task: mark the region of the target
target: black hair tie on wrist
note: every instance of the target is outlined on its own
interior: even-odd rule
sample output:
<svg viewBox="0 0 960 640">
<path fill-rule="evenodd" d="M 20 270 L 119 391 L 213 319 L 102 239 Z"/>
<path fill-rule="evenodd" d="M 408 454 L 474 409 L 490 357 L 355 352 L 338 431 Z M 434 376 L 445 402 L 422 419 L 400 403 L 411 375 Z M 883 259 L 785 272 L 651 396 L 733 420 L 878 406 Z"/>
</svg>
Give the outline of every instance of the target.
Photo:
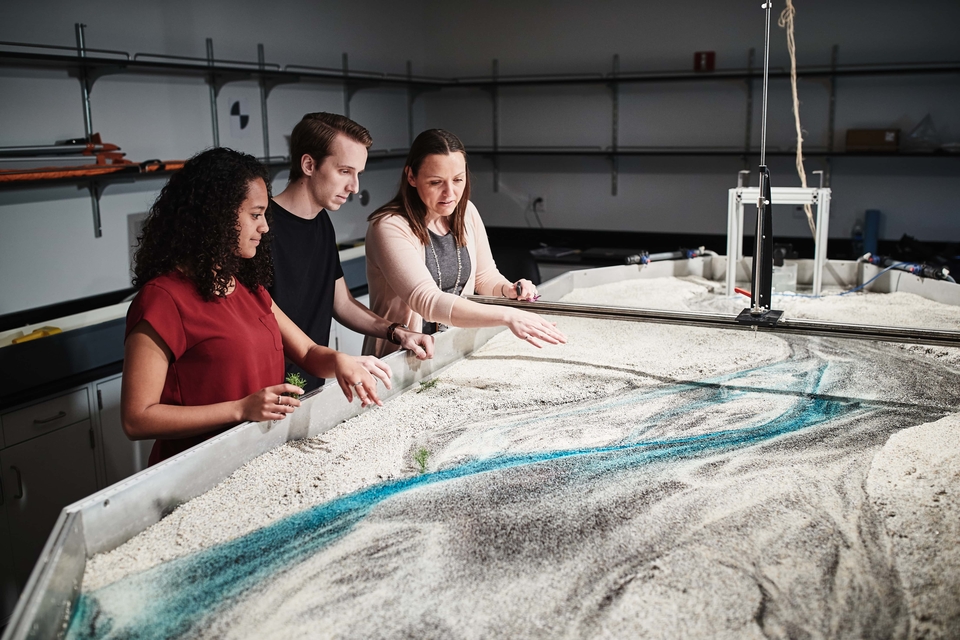
<svg viewBox="0 0 960 640">
<path fill-rule="evenodd" d="M 399 323 L 392 323 L 388 328 L 386 332 L 386 337 L 388 341 L 399 346 L 400 342 L 396 336 L 396 330 L 399 328 L 407 329 L 406 325 Z"/>
</svg>

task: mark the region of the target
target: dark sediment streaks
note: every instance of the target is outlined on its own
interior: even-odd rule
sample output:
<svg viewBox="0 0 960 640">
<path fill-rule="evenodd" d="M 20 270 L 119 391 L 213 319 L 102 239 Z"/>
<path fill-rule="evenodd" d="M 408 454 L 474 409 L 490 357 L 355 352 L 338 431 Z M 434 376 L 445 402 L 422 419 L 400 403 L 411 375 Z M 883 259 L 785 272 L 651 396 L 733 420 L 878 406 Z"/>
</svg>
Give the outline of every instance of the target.
<svg viewBox="0 0 960 640">
<path fill-rule="evenodd" d="M 949 499 L 960 483 L 944 455 L 941 466 L 899 465 L 915 454 L 890 447 L 954 410 L 960 399 L 960 373 L 945 366 L 927 367 L 921 355 L 889 346 L 794 338 L 779 342 L 781 359 L 728 367 L 662 364 L 634 368 L 629 354 L 610 364 L 590 361 L 593 345 L 573 353 L 568 370 L 552 359 L 500 360 L 503 345 L 472 359 L 420 397 L 430 426 L 406 447 L 428 446 L 432 452 L 430 473 L 380 483 L 318 506 L 237 539 L 84 594 L 74 620 L 75 637 L 162 637 L 164 633 L 213 638 L 250 637 L 537 637 L 856 638 L 947 637 L 960 621 L 958 606 L 941 614 L 944 584 L 960 593 L 960 562 L 944 551 L 940 530 L 960 540 L 959 508 Z M 550 402 L 518 401 L 516 388 L 533 366 L 549 371 Z M 467 374 L 493 363 L 511 367 L 515 377 Z M 189 594 L 167 604 L 150 599 L 186 582 Z M 444 403 L 457 400 L 476 402 L 473 412 L 450 412 Z M 957 576 L 936 581 L 937 560 Z M 690 372 L 706 368 L 717 374 L 696 380 Z M 908 513 L 904 506 L 914 494 L 922 498 Z M 561 387 L 586 380 L 588 384 L 566 392 Z M 708 344 L 707 333 L 688 334 Z"/>
</svg>

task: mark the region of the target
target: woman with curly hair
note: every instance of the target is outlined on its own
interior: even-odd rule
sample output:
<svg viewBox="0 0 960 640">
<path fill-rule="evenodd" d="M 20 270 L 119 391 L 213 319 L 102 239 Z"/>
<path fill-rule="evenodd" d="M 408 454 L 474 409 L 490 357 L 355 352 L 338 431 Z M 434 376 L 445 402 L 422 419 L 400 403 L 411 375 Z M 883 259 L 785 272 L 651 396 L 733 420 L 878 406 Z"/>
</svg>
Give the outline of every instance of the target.
<svg viewBox="0 0 960 640">
<path fill-rule="evenodd" d="M 401 177 L 400 190 L 394 198 L 371 215 L 366 238 L 367 273 L 372 311 L 385 319 L 416 331 L 432 333 L 442 326 L 475 327 L 506 326 L 519 338 L 535 346 L 565 343 L 566 339 L 556 326 L 537 315 L 517 308 L 484 305 L 464 299 L 472 293 L 531 301 L 537 297 L 536 285 L 524 278 L 513 283 L 498 272 L 478 210 L 470 200 L 470 178 L 464 146 L 457 136 L 445 130 L 431 129 L 420 133 L 411 146 Z M 363 352 L 382 356 L 399 348 L 387 340 L 367 338 Z"/>
<path fill-rule="evenodd" d="M 121 408 L 123 428 L 130 439 L 156 439 L 150 458 L 152 465 L 242 422 L 282 419 L 301 403 L 287 393 L 304 393 L 299 387 L 284 383 L 285 356 L 306 370 L 322 378 L 336 377 L 349 402 L 355 393 L 363 405 L 379 402 L 374 374 L 390 388 L 390 367 L 368 356 L 362 360 L 315 344 L 277 307 L 265 289 L 272 277 L 268 230 L 269 178 L 265 168 L 253 156 L 217 147 L 193 156 L 167 183 L 147 216 L 135 259 L 135 286 L 140 289 L 127 314 Z"/>
</svg>

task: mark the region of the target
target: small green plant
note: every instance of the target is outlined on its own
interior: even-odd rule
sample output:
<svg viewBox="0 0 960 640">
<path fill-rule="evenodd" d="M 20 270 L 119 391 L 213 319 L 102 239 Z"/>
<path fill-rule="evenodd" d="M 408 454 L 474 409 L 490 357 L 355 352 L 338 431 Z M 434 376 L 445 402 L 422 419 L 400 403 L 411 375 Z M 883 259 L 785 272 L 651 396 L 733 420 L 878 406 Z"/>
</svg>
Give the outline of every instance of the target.
<svg viewBox="0 0 960 640">
<path fill-rule="evenodd" d="M 429 451 L 425 448 L 420 447 L 414 455 L 414 460 L 416 463 L 421 474 L 425 473 L 427 468 L 427 461 L 430 455 Z"/>
<path fill-rule="evenodd" d="M 285 381 L 286 383 L 302 388 L 307 384 L 307 380 L 297 372 L 287 374 Z M 300 394 L 288 392 L 281 395 L 293 397 L 295 399 L 300 399 Z"/>
<path fill-rule="evenodd" d="M 416 393 L 421 393 L 436 386 L 439 381 L 439 378 L 432 378 L 434 379 L 425 380 L 420 382 L 420 386 Z"/>
</svg>

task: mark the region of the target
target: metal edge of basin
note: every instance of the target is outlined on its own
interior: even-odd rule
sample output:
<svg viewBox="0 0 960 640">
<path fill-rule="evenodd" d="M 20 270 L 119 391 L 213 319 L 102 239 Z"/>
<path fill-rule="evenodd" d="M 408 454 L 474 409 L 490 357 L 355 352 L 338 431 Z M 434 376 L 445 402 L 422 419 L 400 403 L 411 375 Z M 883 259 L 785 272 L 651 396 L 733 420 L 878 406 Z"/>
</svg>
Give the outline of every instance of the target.
<svg viewBox="0 0 960 640">
<path fill-rule="evenodd" d="M 315 436 L 366 410 L 347 402 L 336 385 L 327 385 L 304 399 L 304 406 L 284 421 L 242 424 L 171 459 L 139 473 L 66 507 L 55 525 L 8 624 L 2 640 L 51 637 L 62 633 L 71 604 L 78 594 L 87 558 L 119 546 L 161 519 L 178 506 L 210 489 L 251 459 L 289 441 Z M 677 276 L 698 276 L 715 281 L 722 271 L 724 256 L 660 262 L 642 266 L 626 265 L 569 271 L 539 286 L 543 298 L 556 301 L 575 288 L 590 287 L 631 279 Z M 384 358 L 393 370 L 394 389 L 388 392 L 381 387 L 381 398 L 387 400 L 478 349 L 503 328 L 455 329 L 436 335 L 435 359 L 421 362 L 405 351 Z M 900 272 L 886 273 L 875 281 L 870 290 L 878 292 L 907 291 L 941 303 L 960 305 L 960 285 L 930 280 Z M 863 282 L 881 271 L 872 265 L 856 265 L 861 272 L 853 276 L 854 265 L 847 261 L 827 261 L 843 274 L 839 281 L 856 278 Z"/>
<path fill-rule="evenodd" d="M 129 477 L 63 509 L 34 568 L 3 635 L 3 640 L 59 637 L 65 629 L 71 605 L 79 593 L 87 558 L 114 549 L 157 522 L 180 505 L 212 488 L 250 460 L 287 442 L 317 435 L 359 414 L 376 408 L 360 409 L 359 403 L 348 403 L 337 385 L 329 384 L 304 398 L 303 407 L 283 421 L 241 424 L 172 458 Z M 380 388 L 381 400 L 388 400 L 473 352 L 504 328 L 496 327 L 481 329 L 452 329 L 435 336 L 435 354 L 432 360 L 420 361 L 407 352 L 398 352 L 384 358 L 393 371 L 393 390 Z M 546 294 L 559 297 L 573 289 L 573 275 L 564 274 L 539 287 Z"/>
</svg>

